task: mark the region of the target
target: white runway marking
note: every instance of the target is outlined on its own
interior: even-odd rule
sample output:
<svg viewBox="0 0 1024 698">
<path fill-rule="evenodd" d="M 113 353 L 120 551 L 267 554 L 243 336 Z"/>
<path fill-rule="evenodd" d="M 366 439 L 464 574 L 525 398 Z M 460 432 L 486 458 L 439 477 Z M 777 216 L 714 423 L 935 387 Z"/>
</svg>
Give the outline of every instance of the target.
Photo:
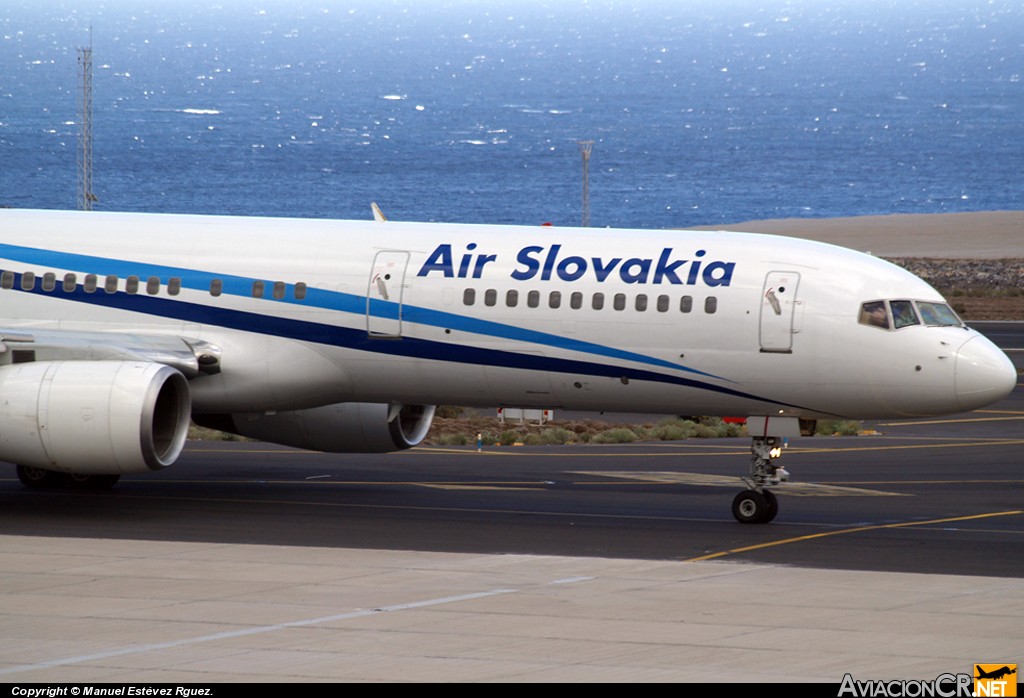
<svg viewBox="0 0 1024 698">
<path fill-rule="evenodd" d="M 180 647 L 233 638 L 255 635 L 287 629 L 314 625 L 375 615 L 382 613 L 407 610 L 441 605 L 513 593 L 518 591 L 513 589 L 496 589 L 486 591 L 432 599 L 344 613 L 271 625 L 256 626 L 167 642 L 142 644 L 88 654 L 55 659 L 12 667 L 0 670 L 0 675 L 8 675 L 27 671 L 82 663 L 90 661 Z"/>
</svg>

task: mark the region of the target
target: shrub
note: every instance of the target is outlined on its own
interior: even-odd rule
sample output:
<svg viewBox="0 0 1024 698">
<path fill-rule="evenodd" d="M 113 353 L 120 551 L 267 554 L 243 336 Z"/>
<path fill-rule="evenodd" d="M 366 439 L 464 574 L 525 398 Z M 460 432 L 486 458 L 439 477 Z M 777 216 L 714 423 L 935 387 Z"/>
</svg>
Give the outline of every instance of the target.
<svg viewBox="0 0 1024 698">
<path fill-rule="evenodd" d="M 468 439 L 465 434 L 456 433 L 454 434 L 442 434 L 436 437 L 435 442 L 438 445 L 446 446 L 467 445 Z"/>
<path fill-rule="evenodd" d="M 743 436 L 744 434 L 744 425 L 733 423 L 727 423 L 723 422 L 716 427 L 717 436 L 720 437 L 730 437 L 728 438 Z"/>
<path fill-rule="evenodd" d="M 604 444 L 611 443 L 630 443 L 637 440 L 637 436 L 632 430 L 625 428 L 612 428 L 603 431 L 597 434 L 591 439 L 591 443 L 600 443 Z"/>
<path fill-rule="evenodd" d="M 714 438 L 718 436 L 717 429 L 702 423 L 700 424 L 696 424 L 694 428 L 694 436 L 697 438 Z"/>
<path fill-rule="evenodd" d="M 860 422 L 849 420 L 818 420 L 815 433 L 819 435 L 857 435 L 860 430 Z"/>
<path fill-rule="evenodd" d="M 575 435 L 571 432 L 567 430 L 559 428 L 551 428 L 535 433 L 526 434 L 521 440 L 525 445 L 561 445 L 575 440 Z"/>
</svg>

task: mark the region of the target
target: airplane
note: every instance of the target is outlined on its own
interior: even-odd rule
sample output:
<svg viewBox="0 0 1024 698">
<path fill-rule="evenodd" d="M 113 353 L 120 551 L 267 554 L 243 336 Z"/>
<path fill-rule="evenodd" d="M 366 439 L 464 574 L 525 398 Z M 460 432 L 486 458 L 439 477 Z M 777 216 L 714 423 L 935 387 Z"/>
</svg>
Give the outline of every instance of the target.
<svg viewBox="0 0 1024 698">
<path fill-rule="evenodd" d="M 382 452 L 411 448 L 424 440 L 438 404 L 747 417 L 752 465 L 731 510 L 740 523 L 768 523 L 779 513 L 774 488 L 788 475 L 779 462 L 782 441 L 812 432 L 815 419 L 928 416 L 974 410 L 1006 397 L 1016 387 L 1016 371 L 1005 353 L 961 321 L 938 292 L 913 274 L 868 254 L 802 239 L 729 232 L 631 230 L 454 224 L 332 220 L 0 209 L 0 461 L 16 464 L 19 479 L 29 488 L 113 486 L 121 475 L 160 470 L 174 464 L 182 451 L 189 421 L 261 440 L 326 452 Z"/>
<path fill-rule="evenodd" d="M 979 674 L 973 678 L 980 679 L 991 679 L 998 680 L 1004 678 L 1005 676 L 1017 673 L 1016 668 L 1011 668 L 1007 665 L 995 670 L 988 672 L 984 671 L 977 665 L 975 665 Z"/>
</svg>

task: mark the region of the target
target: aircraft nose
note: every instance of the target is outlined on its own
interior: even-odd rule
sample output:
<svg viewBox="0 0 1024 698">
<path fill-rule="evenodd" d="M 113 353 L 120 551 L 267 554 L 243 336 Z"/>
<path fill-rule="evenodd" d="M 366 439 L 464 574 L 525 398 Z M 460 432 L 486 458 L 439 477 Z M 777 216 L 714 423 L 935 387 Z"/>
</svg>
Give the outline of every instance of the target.
<svg viewBox="0 0 1024 698">
<path fill-rule="evenodd" d="M 957 351 L 955 369 L 955 389 L 960 407 L 964 410 L 972 410 L 988 405 L 1005 397 L 1017 386 L 1017 372 L 1012 362 L 1001 350 L 985 337 L 975 336 L 963 344 Z"/>
</svg>

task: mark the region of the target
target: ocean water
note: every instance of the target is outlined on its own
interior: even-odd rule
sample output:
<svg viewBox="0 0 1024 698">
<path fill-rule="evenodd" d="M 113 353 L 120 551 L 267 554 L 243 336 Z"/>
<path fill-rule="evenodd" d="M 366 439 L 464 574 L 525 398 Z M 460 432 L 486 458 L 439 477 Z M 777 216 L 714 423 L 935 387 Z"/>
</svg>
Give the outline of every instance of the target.
<svg viewBox="0 0 1024 698">
<path fill-rule="evenodd" d="M 435 1 L 113 1 L 1 0 L 0 5 L 0 206 L 74 209 L 80 96 L 76 47 L 92 44 L 94 65 L 94 189 L 97 209 L 366 219 L 375 200 L 391 219 L 573 225 L 580 222 L 582 165 L 577 140 L 595 141 L 589 166 L 592 226 L 675 227 L 768 218 L 1024 209 L 1024 10 L 1019 2 L 812 0 L 741 2 L 699 0 Z"/>
</svg>

